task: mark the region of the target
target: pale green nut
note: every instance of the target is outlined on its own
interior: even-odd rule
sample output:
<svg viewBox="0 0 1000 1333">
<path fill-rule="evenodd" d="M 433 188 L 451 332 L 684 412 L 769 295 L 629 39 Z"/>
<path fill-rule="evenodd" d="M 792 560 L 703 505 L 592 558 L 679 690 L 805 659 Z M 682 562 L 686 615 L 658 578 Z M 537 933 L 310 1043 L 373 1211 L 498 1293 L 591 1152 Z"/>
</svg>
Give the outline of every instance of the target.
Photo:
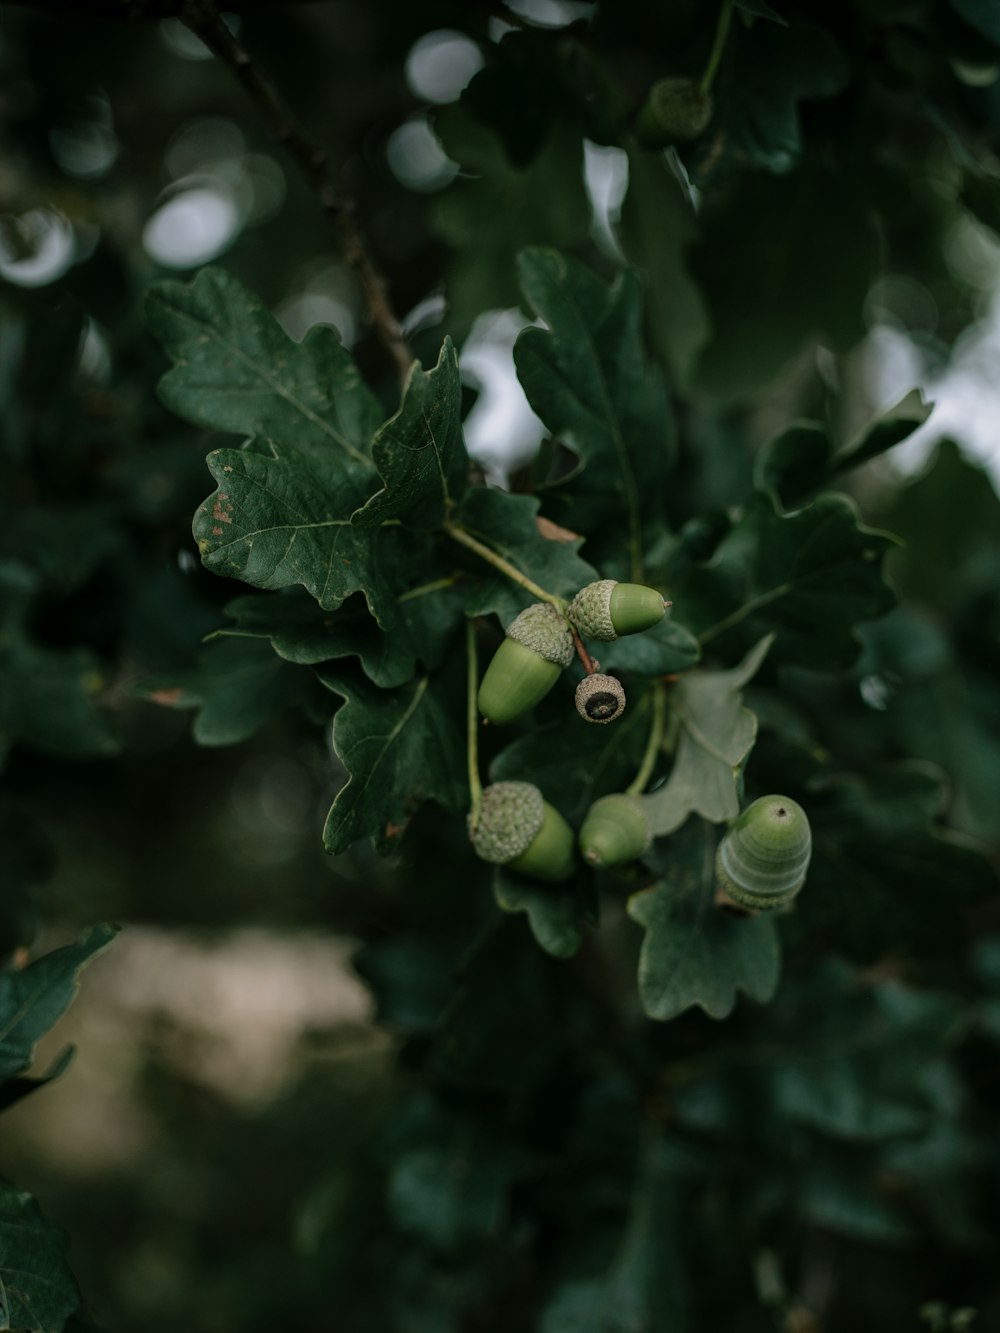
<svg viewBox="0 0 1000 1333">
<path fill-rule="evenodd" d="M 812 843 L 809 821 L 802 807 L 783 795 L 768 795 L 754 802 L 732 823 L 719 846 L 716 859 L 718 885 L 738 905 L 753 910 L 769 910 L 789 904 L 803 887 L 811 856 Z"/>
<path fill-rule="evenodd" d="M 580 633 L 586 638 L 602 641 L 613 641 L 620 636 L 644 631 L 651 628 L 661 620 L 665 611 L 665 603 L 660 594 L 651 587 L 607 579 L 591 583 L 578 592 L 568 608 L 568 615 Z"/>
<path fill-rule="evenodd" d="M 658 81 L 650 90 L 635 122 L 635 135 L 644 146 L 657 148 L 695 139 L 705 131 L 713 116 L 713 103 L 711 94 L 702 91 L 698 83 L 688 78 L 672 77 Z"/>
<path fill-rule="evenodd" d="M 545 801 L 540 790 L 531 783 L 516 781 L 493 783 L 484 790 L 478 820 L 469 815 L 469 834 L 476 854 L 485 861 L 502 865 L 523 875 L 546 882 L 560 882 L 570 877 L 574 869 L 574 840 L 572 830 L 556 809 Z"/>
<path fill-rule="evenodd" d="M 575 703 L 578 712 L 586 721 L 599 724 L 607 724 L 617 719 L 625 709 L 626 699 L 624 688 L 617 678 L 599 673 L 594 673 L 584 677 L 577 687 L 575 694 Z"/>
<path fill-rule="evenodd" d="M 500 725 L 514 720 L 536 705 L 553 686 L 564 668 L 570 664 L 574 655 L 572 632 L 564 616 L 551 604 L 538 602 L 522 611 L 507 629 L 505 638 L 488 666 L 478 691 L 478 709 L 490 722 Z"/>
<path fill-rule="evenodd" d="M 579 845 L 584 858 L 590 865 L 600 869 L 615 867 L 636 859 L 644 855 L 652 843 L 652 835 L 647 816 L 639 799 L 626 793 L 615 793 L 598 799 L 587 812 L 579 834 Z"/>
</svg>

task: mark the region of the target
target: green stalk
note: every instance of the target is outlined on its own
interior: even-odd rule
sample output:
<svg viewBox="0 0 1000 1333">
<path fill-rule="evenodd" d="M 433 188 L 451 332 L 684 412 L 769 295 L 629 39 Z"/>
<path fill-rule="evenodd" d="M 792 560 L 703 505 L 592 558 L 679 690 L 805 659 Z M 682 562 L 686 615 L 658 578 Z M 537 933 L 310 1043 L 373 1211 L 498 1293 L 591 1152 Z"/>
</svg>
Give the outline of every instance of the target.
<svg viewBox="0 0 1000 1333">
<path fill-rule="evenodd" d="M 653 717 L 645 751 L 640 767 L 633 781 L 626 789 L 626 795 L 640 796 L 652 776 L 664 736 L 666 713 L 665 691 L 659 682 L 654 688 L 652 695 Z"/>
<path fill-rule="evenodd" d="M 706 68 L 699 86 L 701 94 L 705 97 L 710 91 L 722 57 L 729 28 L 732 14 L 732 0 L 723 0 L 719 13 L 713 45 Z"/>
<path fill-rule="evenodd" d="M 552 605 L 565 615 L 567 605 L 566 601 L 542 588 L 508 561 L 476 538 L 460 525 L 447 522 L 443 526 L 443 530 L 453 539 L 482 558 L 512 581 L 522 587 L 536 598 Z"/>
</svg>

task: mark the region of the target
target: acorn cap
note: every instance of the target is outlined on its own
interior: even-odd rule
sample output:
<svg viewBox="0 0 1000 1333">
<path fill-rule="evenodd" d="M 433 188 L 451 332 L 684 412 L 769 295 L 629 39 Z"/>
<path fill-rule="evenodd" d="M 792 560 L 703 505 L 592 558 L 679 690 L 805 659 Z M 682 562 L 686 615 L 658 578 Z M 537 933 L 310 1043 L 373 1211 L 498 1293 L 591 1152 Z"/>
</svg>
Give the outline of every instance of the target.
<svg viewBox="0 0 1000 1333">
<path fill-rule="evenodd" d="M 531 783 L 516 781 L 505 781 L 488 785 L 483 792 L 482 804 L 477 823 L 473 828 L 471 813 L 469 819 L 469 833 L 476 853 L 482 859 L 495 864 L 505 864 L 514 860 L 527 850 L 542 827 L 545 817 L 545 803 L 541 791 Z"/>
<path fill-rule="evenodd" d="M 719 885 L 738 905 L 753 909 L 771 909 L 785 905 L 793 899 L 803 886 L 811 857 L 811 832 L 808 819 L 802 807 L 788 797 L 772 794 L 755 801 L 733 822 L 719 846 L 716 861 Z"/>
<path fill-rule="evenodd" d="M 575 650 L 571 630 L 564 616 L 550 603 L 538 602 L 523 610 L 508 627 L 505 634 L 561 668 L 568 666 L 573 659 Z"/>
<path fill-rule="evenodd" d="M 587 675 L 578 685 L 575 694 L 576 709 L 586 721 L 601 724 L 606 724 L 616 719 L 624 711 L 626 700 L 624 688 L 617 678 L 599 673 Z"/>
<path fill-rule="evenodd" d="M 617 585 L 615 580 L 607 579 L 590 583 L 580 590 L 573 599 L 568 609 L 568 615 L 580 633 L 588 638 L 603 641 L 614 641 L 618 636 L 611 615 L 610 603 L 612 594 Z"/>
<path fill-rule="evenodd" d="M 579 841 L 585 860 L 597 868 L 613 867 L 638 858 L 648 850 L 652 842 L 652 835 L 647 815 L 639 799 L 627 793 L 616 793 L 600 798 L 590 807 L 580 830 Z"/>
</svg>

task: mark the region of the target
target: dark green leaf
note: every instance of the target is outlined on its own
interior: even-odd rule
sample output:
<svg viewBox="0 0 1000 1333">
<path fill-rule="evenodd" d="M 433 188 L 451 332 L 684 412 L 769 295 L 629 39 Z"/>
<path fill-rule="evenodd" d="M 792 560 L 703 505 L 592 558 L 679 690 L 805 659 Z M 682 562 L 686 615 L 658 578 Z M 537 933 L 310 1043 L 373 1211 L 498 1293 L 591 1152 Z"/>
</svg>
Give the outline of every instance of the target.
<svg viewBox="0 0 1000 1333">
<path fill-rule="evenodd" d="M 787 26 L 787 21 L 764 0 L 733 0 L 735 7 L 755 17 L 763 18 Z"/>
<path fill-rule="evenodd" d="M 700 646 L 688 630 L 668 613 L 662 621 L 650 630 L 637 634 L 623 636 L 610 643 L 595 645 L 603 670 L 633 672 L 643 675 L 659 676 L 685 672 L 697 664 L 700 656 Z"/>
<path fill-rule="evenodd" d="M 290 588 L 274 594 L 249 595 L 232 600 L 225 610 L 237 623 L 216 632 L 220 636 L 249 636 L 269 639 L 278 656 L 296 664 L 310 664 L 357 655 L 367 675 L 382 688 L 394 688 L 412 678 L 419 662 L 432 671 L 442 662 L 455 633 L 464 620 L 463 608 L 466 592 L 460 575 L 446 573 L 403 590 L 396 596 L 396 616 L 390 632 L 382 631 L 359 596 L 333 613 L 325 611 L 302 588 Z M 435 554 L 430 550 L 414 550 L 416 538 L 400 529 L 387 528 L 379 535 L 388 568 L 404 582 L 409 562 L 421 574 L 435 573 Z"/>
<path fill-rule="evenodd" d="M 468 806 L 465 763 L 464 713 L 453 706 L 465 686 L 446 672 L 430 677 L 422 675 L 397 691 L 381 691 L 367 681 L 329 667 L 319 673 L 324 684 L 347 702 L 337 711 L 333 728 L 333 748 L 349 777 L 328 812 L 323 839 L 329 853 L 338 853 L 360 837 L 371 835 L 378 850 L 386 851 L 397 840 L 420 803 L 433 799 L 452 814 L 462 813 Z"/>
<path fill-rule="evenodd" d="M 294 707 L 318 712 L 324 697 L 311 672 L 292 666 L 273 651 L 269 643 L 243 637 L 229 637 L 205 647 L 195 669 L 141 682 L 137 690 L 153 702 L 176 708 L 198 710 L 192 733 L 200 745 L 215 746 L 235 744 L 253 735 L 275 717 Z"/>
<path fill-rule="evenodd" d="M 703 292 L 713 333 L 698 365 L 694 386 L 720 407 L 739 403 L 775 379 L 790 361 L 818 339 L 836 350 L 846 350 L 864 336 L 863 304 L 881 261 L 869 197 L 860 182 L 842 174 L 834 175 L 813 165 L 784 177 L 740 175 L 722 200 L 709 195 L 699 216 L 700 240 L 690 253 L 693 272 Z M 776 33 L 783 31 L 767 25 L 756 25 Z"/>
<path fill-rule="evenodd" d="M 834 478 L 882 454 L 909 436 L 929 418 L 933 406 L 925 403 L 919 390 L 914 390 L 864 429 L 858 439 L 836 454 L 829 432 L 820 423 L 806 422 L 793 424 L 763 447 L 755 460 L 754 482 L 757 489 L 773 491 L 784 509 L 795 508 L 799 502 Z"/>
<path fill-rule="evenodd" d="M 118 748 L 117 742 L 98 711 L 98 697 L 105 683 L 100 661 L 86 649 L 55 650 L 36 644 L 27 627 L 27 619 L 38 577 L 21 564 L 6 562 L 0 566 L 0 765 L 10 747 L 17 742 L 49 754 L 71 756 L 108 755 Z"/>
<path fill-rule="evenodd" d="M 693 571 L 674 597 L 683 603 L 686 622 L 705 646 L 740 628 L 738 641 L 755 640 L 768 631 L 777 633 L 775 653 L 783 659 L 824 671 L 847 667 L 858 655 L 861 645 L 855 631 L 856 623 L 885 613 L 894 599 L 881 574 L 881 558 L 894 542 L 890 536 L 861 526 L 853 500 L 838 494 L 824 494 L 806 508 L 780 516 L 771 497 L 755 493 L 709 565 Z"/>
<path fill-rule="evenodd" d="M 11 1079 L 0 1085 L 0 1111 L 5 1110 L 39 1089 L 60 1078 L 70 1066 L 75 1055 L 75 1048 L 69 1045 L 48 1070 L 44 1074 L 34 1078 L 23 1077 Z"/>
<path fill-rule="evenodd" d="M 646 321 L 654 348 L 678 384 L 685 388 L 690 384 L 698 358 L 710 335 L 709 316 L 701 293 L 688 271 L 686 257 L 697 231 L 694 212 L 665 154 L 650 152 L 628 144 L 629 179 L 627 191 L 622 206 L 619 227 L 624 253 L 643 275 L 648 295 L 646 301 Z"/>
<path fill-rule="evenodd" d="M 622 273 L 610 288 L 590 270 L 554 251 L 531 249 L 519 255 L 518 272 L 526 301 L 550 327 L 525 329 L 518 338 L 514 354 L 519 378 L 531 405 L 552 433 L 579 455 L 584 466 L 565 482 L 549 488 L 546 508 L 560 524 L 589 534 L 588 553 L 606 577 L 624 577 L 641 583 L 644 543 L 662 531 L 664 485 L 674 449 L 673 421 L 661 373 L 647 359 L 642 340 L 642 297 L 636 275 Z"/>
<path fill-rule="evenodd" d="M 694 812 L 715 823 L 734 818 L 740 812 L 735 775 L 753 746 L 757 728 L 756 717 L 742 705 L 742 689 L 758 670 L 771 647 L 772 638 L 764 638 L 736 668 L 726 671 L 693 671 L 683 676 L 670 693 L 669 704 L 678 731 L 673 769 L 665 787 L 641 799 L 655 836 L 670 834 Z"/>
<path fill-rule="evenodd" d="M 210 454 L 206 462 L 220 486 L 196 513 L 193 528 L 205 566 L 214 572 L 270 590 L 301 583 L 326 610 L 336 608 L 351 592 L 363 591 L 374 616 L 384 623 L 394 615 L 393 599 L 383 571 L 379 545 L 380 531 L 352 526 L 351 514 L 366 498 L 358 489 L 339 484 L 324 460 L 273 441 L 260 442 L 265 452 L 219 449 Z"/>
<path fill-rule="evenodd" d="M 354 515 L 353 522 L 363 527 L 374 527 L 393 517 L 418 530 L 438 527 L 465 492 L 469 463 L 463 440 L 461 420 L 462 394 L 457 355 L 450 339 L 445 339 L 436 368 L 426 373 L 417 362 L 410 370 L 399 411 L 377 430 L 372 447 L 373 458 L 385 485 Z"/>
<path fill-rule="evenodd" d="M 527 914 L 532 933 L 540 947 L 554 957 L 565 958 L 574 955 L 582 944 L 585 916 L 583 906 L 573 888 L 557 885 L 541 885 L 498 867 L 494 874 L 493 887 L 496 900 L 501 909 L 508 912 L 523 912 Z"/>
<path fill-rule="evenodd" d="M 776 992 L 780 971 L 780 950 L 775 925 L 767 913 L 750 919 L 721 910 L 714 904 L 716 840 L 707 824 L 693 824 L 670 840 L 669 866 L 658 884 L 629 898 L 628 914 L 646 930 L 640 956 L 638 980 L 643 1009 L 650 1018 L 666 1022 L 696 1005 L 715 1020 L 730 1016 L 740 990 L 759 1003 L 768 1002 Z"/>
<path fill-rule="evenodd" d="M 31 1333 L 62 1333 L 66 1323 L 80 1307 L 81 1296 L 66 1259 L 67 1243 L 61 1231 L 45 1220 L 32 1197 L 0 1181 L 0 1330 L 27 1330 Z"/>
<path fill-rule="evenodd" d="M 564 534 L 548 535 L 539 514 L 539 502 L 535 497 L 515 495 L 495 488 L 475 487 L 469 490 L 459 516 L 459 524 L 479 541 L 550 593 L 570 598 L 581 588 L 598 577 L 597 571 L 577 555 L 582 539 L 564 540 Z M 497 614 L 505 625 L 534 598 L 479 556 L 471 555 L 465 563 L 469 573 L 466 609 L 469 615 Z M 456 556 L 461 545 L 456 543 Z"/>
<path fill-rule="evenodd" d="M 448 281 L 449 310 L 452 326 L 464 331 L 484 309 L 511 307 L 519 301 L 514 259 L 524 246 L 551 245 L 572 249 L 588 240 L 591 222 L 591 210 L 584 183 L 582 142 L 578 131 L 559 122 L 551 126 L 543 146 L 530 163 L 520 168 L 509 163 L 499 137 L 456 106 L 438 113 L 433 125 L 448 155 L 462 167 L 464 172 L 435 199 L 431 212 L 433 229 L 453 250 Z"/>
<path fill-rule="evenodd" d="M 734 34 L 735 55 L 731 76 L 720 88 L 717 116 L 728 136 L 727 150 L 775 172 L 789 172 L 802 152 L 802 138 L 798 105 L 803 100 L 831 97 L 843 90 L 850 76 L 850 63 L 827 30 L 819 27 L 760 24 Z"/>
<path fill-rule="evenodd" d="M 995 44 L 1000 45 L 1000 13 L 992 0 L 948 0 L 950 7 L 966 22 L 992 40 Z"/>
<path fill-rule="evenodd" d="M 116 926 L 102 925 L 91 929 L 74 944 L 56 950 L 37 960 L 24 969 L 0 971 L 0 1080 L 11 1078 L 25 1071 L 32 1061 L 35 1044 L 57 1021 L 75 996 L 79 971 L 113 940 L 118 931 Z"/>
<path fill-rule="evenodd" d="M 369 445 L 383 415 L 376 399 L 365 386 L 352 359 L 331 327 L 321 325 L 312 329 L 301 344 L 290 339 L 260 300 L 221 269 L 206 268 L 188 285 L 167 281 L 150 288 L 146 300 L 147 321 L 175 363 L 159 385 L 162 399 L 175 413 L 201 426 L 251 436 L 273 437 L 322 462 L 331 475 L 364 476 L 370 475 Z"/>
</svg>

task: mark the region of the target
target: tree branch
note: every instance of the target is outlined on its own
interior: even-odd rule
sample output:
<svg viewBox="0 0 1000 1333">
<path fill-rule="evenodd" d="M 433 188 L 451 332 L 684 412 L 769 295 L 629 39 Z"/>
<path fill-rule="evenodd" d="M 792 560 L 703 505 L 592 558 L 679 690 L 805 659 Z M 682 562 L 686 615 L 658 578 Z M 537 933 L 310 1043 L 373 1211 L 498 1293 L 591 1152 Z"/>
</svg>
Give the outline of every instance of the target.
<svg viewBox="0 0 1000 1333">
<path fill-rule="evenodd" d="M 276 138 L 297 163 L 318 196 L 323 210 L 337 231 L 344 256 L 357 273 L 377 335 L 394 360 L 401 380 L 405 379 L 413 359 L 388 296 L 384 279 L 371 259 L 356 220 L 353 204 L 342 198 L 326 152 L 312 142 L 295 119 L 278 90 L 222 20 L 215 0 L 183 0 L 178 17 L 217 57 L 231 69 L 269 123 Z"/>
</svg>

